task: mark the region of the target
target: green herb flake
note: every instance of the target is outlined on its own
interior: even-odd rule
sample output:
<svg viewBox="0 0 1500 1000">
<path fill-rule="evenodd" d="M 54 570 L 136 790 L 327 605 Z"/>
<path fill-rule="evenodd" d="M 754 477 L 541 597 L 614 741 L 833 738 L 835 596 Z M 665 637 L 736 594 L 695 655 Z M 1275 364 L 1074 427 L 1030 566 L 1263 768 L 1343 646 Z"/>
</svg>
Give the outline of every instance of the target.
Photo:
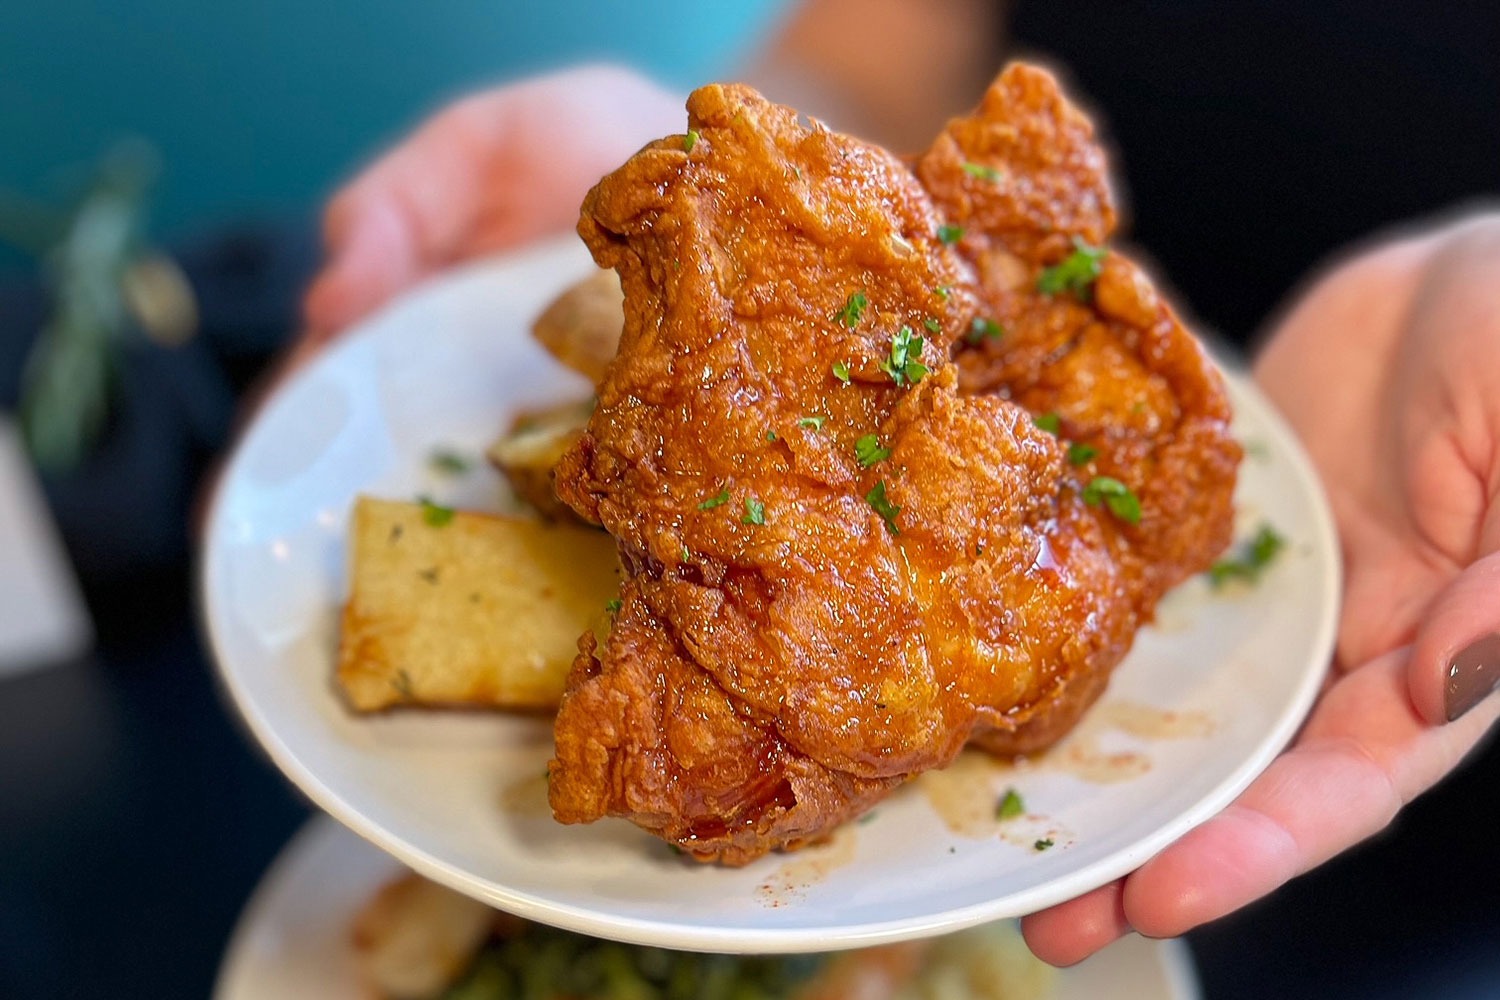
<svg viewBox="0 0 1500 1000">
<path fill-rule="evenodd" d="M 685 563 L 689 562 L 691 558 L 690 550 L 685 545 L 681 547 L 680 554 L 680 562 Z"/>
<path fill-rule="evenodd" d="M 969 329 L 965 334 L 964 340 L 970 344 L 978 344 L 987 339 L 997 339 L 1004 335 L 1004 330 L 1002 326 L 993 320 L 985 317 L 975 317 L 972 321 Z"/>
<path fill-rule="evenodd" d="M 1068 444 L 1067 461 L 1074 466 L 1080 466 L 1085 465 L 1096 457 L 1098 453 L 1098 449 L 1086 443 L 1076 442 Z"/>
<path fill-rule="evenodd" d="M 929 370 L 920 360 L 924 345 L 924 338 L 914 336 L 909 327 L 903 326 L 893 335 L 889 357 L 879 363 L 880 370 L 886 373 L 898 387 L 908 384 L 916 385 Z"/>
<path fill-rule="evenodd" d="M 942 301 L 947 302 L 951 299 L 952 291 L 951 286 L 945 285 L 939 285 L 934 290 L 934 294 L 938 296 Z"/>
<path fill-rule="evenodd" d="M 452 521 L 456 512 L 453 508 L 438 504 L 425 495 L 417 498 L 421 506 L 422 518 L 426 524 L 433 527 L 443 527 Z"/>
<path fill-rule="evenodd" d="M 868 492 L 865 498 L 872 507 L 883 520 L 890 534 L 894 536 L 901 533 L 895 521 L 902 508 L 887 497 L 885 480 L 881 480 Z"/>
<path fill-rule="evenodd" d="M 997 818 L 1003 820 L 1014 818 L 1024 813 L 1025 807 L 1022 799 L 1016 788 L 1008 788 L 997 806 L 996 813 Z"/>
<path fill-rule="evenodd" d="M 844 305 L 835 316 L 835 320 L 846 327 L 851 329 L 857 325 L 869 303 L 866 293 L 862 290 L 858 290 L 849 295 Z"/>
<path fill-rule="evenodd" d="M 992 182 L 998 181 L 1001 173 L 994 167 L 967 161 L 962 164 L 963 171 L 972 177 Z"/>
<path fill-rule="evenodd" d="M 1089 301 L 1092 286 L 1102 272 L 1102 263 L 1108 253 L 1108 248 L 1091 246 L 1075 236 L 1073 252 L 1059 264 L 1043 269 L 1037 280 L 1037 290 L 1049 296 L 1068 291 L 1082 301 Z"/>
<path fill-rule="evenodd" d="M 466 457 L 453 450 L 442 448 L 435 448 L 429 456 L 429 466 L 436 472 L 447 475 L 461 475 L 468 472 L 472 467 L 472 462 Z"/>
<path fill-rule="evenodd" d="M 765 510 L 763 502 L 756 498 L 752 497 L 744 501 L 745 513 L 741 520 L 745 525 L 765 525 Z"/>
<path fill-rule="evenodd" d="M 779 438 L 777 433 L 774 429 L 766 432 L 765 440 L 769 442 L 776 442 Z"/>
<path fill-rule="evenodd" d="M 923 326 L 930 332 L 935 334 L 941 332 L 941 325 L 938 320 L 931 318 L 927 318 L 923 320 Z"/>
<path fill-rule="evenodd" d="M 1054 846 L 1054 841 L 1049 838 L 1036 840 L 1033 846 L 1035 850 L 1039 852 L 1047 850 Z"/>
<path fill-rule="evenodd" d="M 622 601 L 618 598 L 608 600 L 605 605 L 605 609 L 609 614 L 614 615 L 618 613 L 622 607 Z"/>
<path fill-rule="evenodd" d="M 1040 429 L 1054 435 L 1061 434 L 1061 417 L 1055 412 L 1049 412 L 1033 416 L 1033 424 Z"/>
<path fill-rule="evenodd" d="M 1142 513 L 1139 499 L 1127 486 L 1118 480 L 1107 476 L 1096 476 L 1085 487 L 1082 495 L 1085 502 L 1090 505 L 1097 505 L 1102 501 L 1108 510 L 1116 517 L 1129 524 L 1138 524 Z"/>
<path fill-rule="evenodd" d="M 821 430 L 827 418 L 821 414 L 801 417 L 797 422 L 799 427 L 815 430 Z"/>
<path fill-rule="evenodd" d="M 961 240 L 964 235 L 964 228 L 960 226 L 946 224 L 938 227 L 936 234 L 938 238 L 943 244 L 951 245 Z"/>
<path fill-rule="evenodd" d="M 885 460 L 890 456 L 892 450 L 881 446 L 878 436 L 872 433 L 864 436 L 856 441 L 855 450 L 857 460 L 862 468 L 867 468 L 878 462 Z"/>
<path fill-rule="evenodd" d="M 684 137 L 683 144 L 684 152 L 691 153 L 697 143 L 700 136 L 699 131 L 689 129 Z"/>
<path fill-rule="evenodd" d="M 707 511 L 726 504 L 730 498 L 729 490 L 725 488 L 715 495 L 705 500 L 698 504 L 698 510 L 703 511 Z"/>
<path fill-rule="evenodd" d="M 833 375 L 840 381 L 845 384 L 849 384 L 851 375 L 848 363 L 843 361 L 838 361 L 833 363 L 832 368 Z"/>
<path fill-rule="evenodd" d="M 1213 564 L 1209 571 L 1210 580 L 1216 588 L 1233 579 L 1241 579 L 1252 583 L 1258 580 L 1264 570 L 1286 546 L 1286 540 L 1269 523 L 1260 526 L 1252 537 L 1240 545 L 1235 554 Z"/>
<path fill-rule="evenodd" d="M 399 668 L 391 682 L 398 694 L 406 700 L 413 700 L 414 696 L 412 681 L 409 672 L 404 668 Z"/>
</svg>

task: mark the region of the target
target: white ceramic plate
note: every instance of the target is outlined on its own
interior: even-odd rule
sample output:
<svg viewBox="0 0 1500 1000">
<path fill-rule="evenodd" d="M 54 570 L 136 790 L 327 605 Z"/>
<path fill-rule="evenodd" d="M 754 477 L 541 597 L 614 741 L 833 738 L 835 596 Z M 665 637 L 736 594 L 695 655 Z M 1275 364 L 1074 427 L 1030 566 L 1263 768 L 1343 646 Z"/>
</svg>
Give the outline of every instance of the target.
<svg viewBox="0 0 1500 1000">
<path fill-rule="evenodd" d="M 1258 586 L 1217 593 L 1195 579 L 1168 597 L 1081 731 L 1038 766 L 1012 772 L 974 761 L 908 787 L 880 806 L 872 821 L 848 827 L 828 846 L 732 869 L 687 863 L 623 820 L 561 827 L 540 807 L 542 774 L 551 750 L 550 726 L 541 719 L 413 710 L 360 718 L 347 711 L 331 687 L 337 611 L 343 595 L 346 515 L 357 493 L 403 498 L 426 492 L 459 505 L 495 507 L 500 482 L 484 469 L 451 483 L 428 468 L 435 445 L 478 453 L 517 410 L 589 393 L 584 381 L 552 362 L 526 334 L 539 308 L 593 265 L 571 238 L 500 259 L 432 283 L 366 323 L 291 379 L 263 408 L 224 473 L 209 523 L 201 584 L 205 624 L 226 686 L 252 732 L 283 771 L 324 810 L 422 874 L 519 915 L 597 936 L 684 949 L 769 952 L 826 950 L 934 934 L 1038 909 L 1085 892 L 1131 870 L 1228 803 L 1288 742 L 1315 696 L 1333 638 L 1339 562 L 1330 519 L 1309 466 L 1286 429 L 1248 383 L 1235 379 L 1238 431 L 1252 449 L 1242 471 L 1240 507 L 1244 531 L 1267 519 L 1292 543 Z M 1021 791 L 1029 814 L 1005 824 L 993 822 L 993 802 L 1011 784 Z"/>
<path fill-rule="evenodd" d="M 283 851 L 244 909 L 223 960 L 213 1000 L 283 1000 L 290 997 L 317 997 L 323 1000 L 369 1000 L 359 987 L 349 930 L 355 913 L 379 887 L 402 872 L 399 863 L 324 817 L 309 822 Z M 1116 943 L 1082 964 L 1059 972 L 1050 1000 L 1197 1000 L 1200 994 L 1191 956 L 1182 941 L 1153 941 L 1133 936 Z"/>
</svg>

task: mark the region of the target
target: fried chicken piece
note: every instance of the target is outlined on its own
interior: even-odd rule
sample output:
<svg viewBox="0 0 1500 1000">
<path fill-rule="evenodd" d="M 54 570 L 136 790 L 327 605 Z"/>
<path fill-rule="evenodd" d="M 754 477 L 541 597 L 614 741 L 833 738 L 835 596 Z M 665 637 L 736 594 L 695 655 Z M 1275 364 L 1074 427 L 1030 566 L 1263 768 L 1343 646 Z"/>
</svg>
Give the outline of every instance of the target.
<svg viewBox="0 0 1500 1000">
<path fill-rule="evenodd" d="M 1241 449 L 1229 434 L 1230 408 L 1219 371 L 1138 267 L 1117 251 L 1103 249 L 1116 224 L 1104 157 L 1086 118 L 1067 102 L 1051 75 L 1019 63 L 1004 70 L 973 115 L 953 121 L 914 168 L 945 221 L 965 231 L 957 249 L 974 271 L 982 318 L 993 322 L 958 343 L 955 356 L 964 393 L 1002 395 L 1038 415 L 1054 415 L 1084 482 L 1101 475 L 1127 485 L 1139 500 L 1141 515 L 1137 524 L 1106 516 L 1100 520 L 1108 546 L 1126 578 L 1137 616 L 1147 621 L 1164 591 L 1208 566 L 1230 540 L 1233 522 L 1232 496 Z M 1025 752 L 1048 745 L 1069 729 L 1102 688 L 1102 676 L 1092 685 L 1075 685 L 1046 712 L 1013 733 L 997 732 L 978 741 L 995 752 Z M 1063 286 L 1071 273 L 1079 278 L 1072 289 Z"/>
<path fill-rule="evenodd" d="M 627 316 L 619 356 L 606 373 L 590 428 L 557 469 L 558 495 L 617 538 L 628 577 L 617 622 L 600 650 L 586 636 L 557 718 L 549 797 L 556 817 L 566 823 L 623 815 L 701 858 L 737 863 L 827 832 L 915 773 L 947 763 L 971 737 L 1020 746 L 1053 733 L 1056 705 L 1086 705 L 1128 647 L 1144 609 L 1142 577 L 1121 555 L 1158 524 L 1124 527 L 1084 499 L 1087 472 L 1069 463 L 1064 442 L 1034 424 L 1031 412 L 997 395 L 962 397 L 948 351 L 974 321 L 984 289 L 973 266 L 938 236 L 943 220 L 912 173 L 888 154 L 808 123 L 740 86 L 699 89 L 689 100 L 690 132 L 649 146 L 589 193 L 579 230 L 600 264 L 621 272 Z M 1033 254 L 1052 252 L 1026 212 L 1046 212 L 1022 198 L 1012 220 L 984 224 Z M 1046 183 L 1046 157 L 1013 162 Z"/>
</svg>

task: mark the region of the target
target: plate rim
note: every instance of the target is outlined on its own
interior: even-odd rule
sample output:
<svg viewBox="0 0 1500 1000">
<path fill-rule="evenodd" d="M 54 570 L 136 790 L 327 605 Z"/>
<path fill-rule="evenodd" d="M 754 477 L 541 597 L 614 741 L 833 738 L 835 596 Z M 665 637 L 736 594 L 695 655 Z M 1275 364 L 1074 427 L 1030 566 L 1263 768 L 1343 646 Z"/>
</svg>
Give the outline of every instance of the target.
<svg viewBox="0 0 1500 1000">
<path fill-rule="evenodd" d="M 960 930 L 994 920 L 1035 912 L 1076 897 L 1120 878 L 1224 809 L 1264 771 L 1299 730 L 1319 693 L 1334 646 L 1342 581 L 1338 538 L 1327 496 L 1304 448 L 1285 420 L 1243 371 L 1220 356 L 1216 359 L 1235 396 L 1235 409 L 1247 405 L 1279 439 L 1277 446 L 1310 497 L 1309 519 L 1316 526 L 1315 559 L 1328 570 L 1322 574 L 1320 616 L 1313 634 L 1308 663 L 1278 717 L 1257 740 L 1253 751 L 1201 798 L 1131 845 L 1040 885 L 982 902 L 931 913 L 828 927 L 713 927 L 637 917 L 607 917 L 598 910 L 555 901 L 479 879 L 387 830 L 350 803 L 298 759 L 228 665 L 229 657 L 221 620 L 223 597 L 210 586 L 226 559 L 224 547 L 213 543 L 223 535 L 226 490 L 244 461 L 248 444 L 291 388 L 347 353 L 361 350 L 385 317 L 420 300 L 443 297 L 450 289 L 484 271 L 555 256 L 562 260 L 578 254 L 576 237 L 559 235 L 437 274 L 352 327 L 312 361 L 278 380 L 230 449 L 208 503 L 196 573 L 197 618 L 220 685 L 242 723 L 280 771 L 318 807 L 364 839 L 430 879 L 519 916 L 601 938 L 694 951 L 773 954 L 857 948 Z"/>
</svg>

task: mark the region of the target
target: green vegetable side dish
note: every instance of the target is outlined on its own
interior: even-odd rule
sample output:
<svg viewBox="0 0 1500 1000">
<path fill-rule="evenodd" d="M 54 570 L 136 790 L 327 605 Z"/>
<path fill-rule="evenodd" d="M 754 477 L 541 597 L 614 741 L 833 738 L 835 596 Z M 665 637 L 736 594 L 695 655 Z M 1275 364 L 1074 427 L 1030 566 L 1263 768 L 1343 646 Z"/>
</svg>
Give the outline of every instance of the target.
<svg viewBox="0 0 1500 1000">
<path fill-rule="evenodd" d="M 528 924 L 515 935 L 486 947 L 465 977 L 442 995 L 442 1000 L 556 1000 L 567 996 L 595 1000 L 782 1000 L 819 970 L 827 958 L 815 955 L 768 957 L 699 954 L 605 942 L 541 925 Z"/>
</svg>

